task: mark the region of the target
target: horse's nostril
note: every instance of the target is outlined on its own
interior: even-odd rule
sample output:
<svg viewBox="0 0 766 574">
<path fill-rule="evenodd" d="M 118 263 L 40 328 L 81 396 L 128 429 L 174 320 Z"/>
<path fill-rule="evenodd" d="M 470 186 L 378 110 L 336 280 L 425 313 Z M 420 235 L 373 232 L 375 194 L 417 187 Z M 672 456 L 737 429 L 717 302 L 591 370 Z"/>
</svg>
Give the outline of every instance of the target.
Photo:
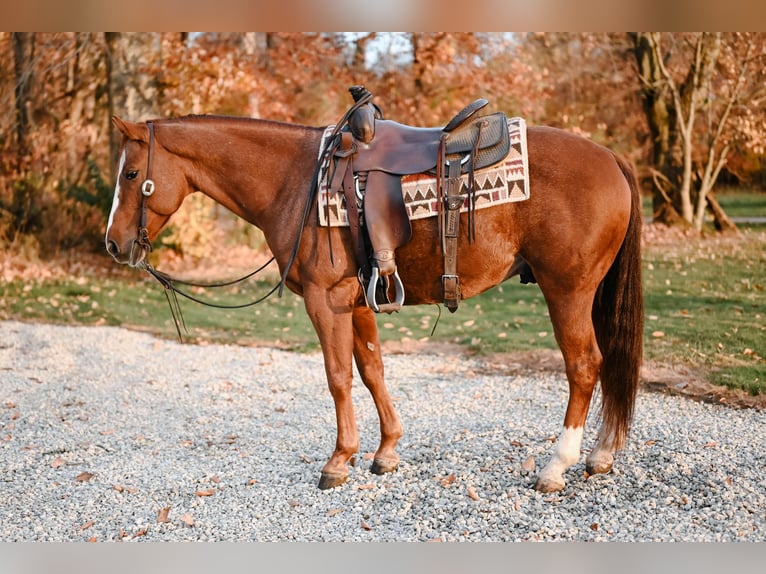
<svg viewBox="0 0 766 574">
<path fill-rule="evenodd" d="M 119 253 L 119 248 L 116 242 L 111 240 L 107 242 L 107 252 L 111 255 L 116 257 Z"/>
</svg>

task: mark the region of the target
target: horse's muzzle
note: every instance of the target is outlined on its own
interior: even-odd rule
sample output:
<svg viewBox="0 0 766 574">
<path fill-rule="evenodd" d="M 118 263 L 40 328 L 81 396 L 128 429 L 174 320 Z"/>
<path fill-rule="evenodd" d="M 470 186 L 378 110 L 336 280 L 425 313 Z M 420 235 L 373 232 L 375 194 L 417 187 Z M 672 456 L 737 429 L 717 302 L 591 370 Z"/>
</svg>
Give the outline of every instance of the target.
<svg viewBox="0 0 766 574">
<path fill-rule="evenodd" d="M 118 263 L 127 264 L 132 267 L 138 267 L 143 264 L 147 253 L 145 249 L 141 246 L 137 240 L 133 240 L 129 250 L 121 250 L 117 242 L 110 240 L 106 244 L 106 250 Z"/>
</svg>

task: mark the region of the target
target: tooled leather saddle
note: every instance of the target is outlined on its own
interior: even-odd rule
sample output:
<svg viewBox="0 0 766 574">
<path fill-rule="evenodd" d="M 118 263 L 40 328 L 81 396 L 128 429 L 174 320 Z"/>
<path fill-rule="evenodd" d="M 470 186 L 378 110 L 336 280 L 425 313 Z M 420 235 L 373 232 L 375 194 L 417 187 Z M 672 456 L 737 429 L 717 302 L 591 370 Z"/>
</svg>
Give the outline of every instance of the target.
<svg viewBox="0 0 766 574">
<path fill-rule="evenodd" d="M 324 151 L 333 158 L 327 173 L 328 193 L 340 193 L 344 195 L 353 245 L 367 304 L 376 312 L 390 313 L 399 310 L 404 302 L 404 287 L 398 274 L 395 259 L 395 250 L 410 241 L 412 232 L 402 193 L 401 176 L 424 173 L 435 175 L 437 182 L 439 229 L 444 265 L 442 278 L 445 305 L 452 313 L 457 309 L 461 296 L 457 265 L 457 245 L 460 210 L 465 206 L 468 211 L 468 241 L 475 239 L 474 204 L 474 172 L 503 161 L 511 149 L 506 116 L 501 112 L 485 115 L 478 113 L 489 104 L 486 99 L 478 99 L 463 109 L 444 127 L 424 128 L 405 125 L 385 119 L 379 107 L 372 102 L 372 94 L 362 86 L 352 86 L 350 90 L 355 102 L 336 128 Z M 389 298 L 389 279 L 394 280 L 395 296 L 393 302 Z"/>
</svg>

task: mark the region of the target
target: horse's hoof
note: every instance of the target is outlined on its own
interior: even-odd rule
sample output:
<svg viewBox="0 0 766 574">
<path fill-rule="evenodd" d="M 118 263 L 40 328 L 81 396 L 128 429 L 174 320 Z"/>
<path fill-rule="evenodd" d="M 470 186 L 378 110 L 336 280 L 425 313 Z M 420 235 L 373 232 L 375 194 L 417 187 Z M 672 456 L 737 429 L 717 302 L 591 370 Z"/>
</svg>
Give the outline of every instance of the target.
<svg viewBox="0 0 766 574">
<path fill-rule="evenodd" d="M 586 471 L 589 475 L 600 474 L 605 474 L 609 473 L 612 469 L 613 465 L 610 463 L 594 462 L 590 463 L 586 461 Z"/>
<path fill-rule="evenodd" d="M 608 473 L 612 470 L 614 459 L 613 455 L 609 453 L 600 452 L 602 453 L 592 453 L 590 457 L 586 458 L 586 471 L 589 475 L 598 474 L 604 474 Z"/>
<path fill-rule="evenodd" d="M 330 473 L 322 472 L 318 486 L 319 490 L 325 490 L 333 488 L 340 485 L 344 483 L 348 480 L 349 476 L 348 474 L 344 474 Z"/>
<path fill-rule="evenodd" d="M 548 478 L 538 477 L 538 478 L 534 486 L 534 489 L 540 492 L 547 493 L 557 492 L 563 490 L 565 487 L 565 481 L 561 478 Z"/>
<path fill-rule="evenodd" d="M 398 459 L 374 459 L 370 470 L 373 474 L 380 475 L 396 471 L 398 469 L 399 461 Z"/>
</svg>

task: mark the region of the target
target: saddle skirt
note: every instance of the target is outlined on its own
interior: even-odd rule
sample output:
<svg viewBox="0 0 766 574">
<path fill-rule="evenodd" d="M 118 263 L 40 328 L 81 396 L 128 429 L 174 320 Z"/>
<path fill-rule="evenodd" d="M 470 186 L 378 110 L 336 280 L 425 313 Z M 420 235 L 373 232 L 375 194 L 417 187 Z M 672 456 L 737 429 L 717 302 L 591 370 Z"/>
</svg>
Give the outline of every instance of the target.
<svg viewBox="0 0 766 574">
<path fill-rule="evenodd" d="M 514 117 L 507 120 L 510 140 L 510 151 L 502 162 L 475 172 L 474 177 L 475 192 L 474 201 L 474 209 L 482 209 L 505 203 L 523 201 L 530 197 L 526 126 L 524 118 Z M 408 216 L 411 220 L 438 216 L 437 178 L 430 174 L 405 175 L 401 177 L 403 197 Z M 320 226 L 345 227 L 349 226 L 344 195 L 340 193 L 332 194 L 328 192 L 329 184 L 326 177 L 322 177 L 328 167 L 327 161 L 319 171 L 320 175 L 318 199 L 319 203 L 319 222 Z M 334 126 L 327 126 L 320 148 L 320 155 L 326 144 L 326 139 L 333 130 Z M 464 174 L 461 178 L 461 193 L 465 193 L 468 187 L 468 175 Z M 468 211 L 467 199 L 460 211 Z"/>
</svg>

